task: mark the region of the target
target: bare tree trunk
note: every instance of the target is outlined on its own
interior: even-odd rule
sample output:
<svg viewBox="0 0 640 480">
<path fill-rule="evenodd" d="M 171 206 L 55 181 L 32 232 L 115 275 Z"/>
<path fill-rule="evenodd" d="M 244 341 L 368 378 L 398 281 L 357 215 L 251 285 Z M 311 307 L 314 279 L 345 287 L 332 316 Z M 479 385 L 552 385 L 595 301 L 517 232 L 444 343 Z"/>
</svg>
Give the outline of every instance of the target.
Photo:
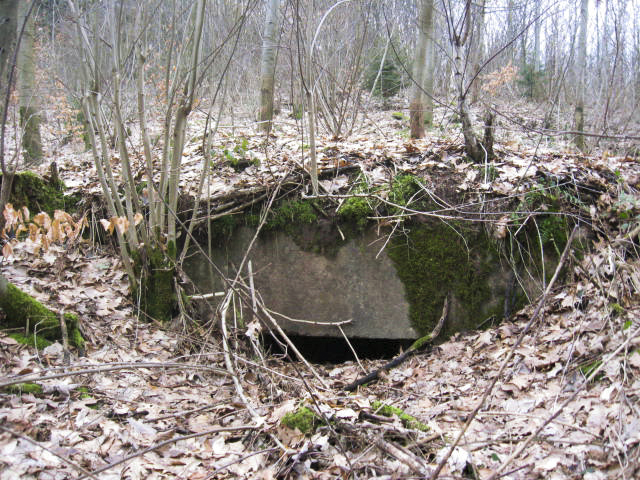
<svg viewBox="0 0 640 480">
<path fill-rule="evenodd" d="M 473 60 L 473 71 L 474 77 L 473 82 L 470 88 L 471 92 L 471 103 L 474 104 L 479 100 L 479 90 L 480 83 L 478 80 L 477 76 L 481 68 L 485 53 L 485 44 L 484 40 L 485 32 L 485 0 L 480 0 L 478 3 L 478 10 L 479 10 L 477 26 L 476 28 L 474 41 L 475 47 L 472 54 Z"/>
<path fill-rule="evenodd" d="M 260 125 L 261 129 L 266 133 L 270 132 L 272 126 L 274 97 L 274 87 L 277 44 L 276 39 L 278 19 L 278 12 L 280 0 L 269 0 L 267 8 L 267 11 L 262 49 L 261 70 L 261 78 Z"/>
<path fill-rule="evenodd" d="M 588 12 L 588 0 L 581 0 L 580 23 L 580 34 L 578 40 L 578 53 L 577 57 L 578 73 L 577 97 L 574 118 L 576 131 L 580 132 L 584 132 L 584 106 L 586 79 L 586 48 L 587 34 Z M 575 136 L 575 144 L 581 150 L 585 150 L 585 141 L 582 133 Z"/>
<path fill-rule="evenodd" d="M 471 27 L 471 0 L 466 0 L 461 21 L 457 22 L 452 17 L 453 13 L 452 9 L 446 12 L 450 41 L 453 47 L 454 58 L 453 65 L 458 98 L 458 112 L 461 121 L 463 134 L 465 141 L 465 149 L 467 154 L 474 162 L 479 163 L 483 162 L 486 156 L 473 130 L 467 104 L 467 96 L 468 90 L 465 85 L 464 78 L 464 69 L 465 63 L 463 58 L 464 54 L 463 47 L 469 35 Z"/>
<path fill-rule="evenodd" d="M 2 173 L 2 178 L 0 190 L 0 213 L 4 210 L 5 204 L 9 201 L 15 172 L 15 161 L 13 168 L 5 158 L 5 133 L 6 129 L 8 104 L 10 99 L 13 68 L 15 64 L 15 50 L 17 43 L 17 22 L 18 0 L 0 0 L 0 118 L 1 122 L 0 147 L 0 165 Z M 4 216 L 0 214 L 0 228 L 4 226 Z"/>
<path fill-rule="evenodd" d="M 535 18 L 534 31 L 534 50 L 532 62 L 532 65 L 534 73 L 538 72 L 541 66 L 540 57 L 540 46 L 541 32 L 542 20 L 540 17 L 541 2 L 535 2 L 534 14 Z"/>
<path fill-rule="evenodd" d="M 196 6 L 191 56 L 191 67 L 186 85 L 186 95 L 176 113 L 173 136 L 174 140 L 168 186 L 169 204 L 170 209 L 168 223 L 168 238 L 169 254 L 174 261 L 176 257 L 176 220 L 180 171 L 180 166 L 184 148 L 188 114 L 189 115 L 191 111 L 195 97 L 195 91 L 198 74 L 199 55 L 204 19 L 206 0 L 199 0 Z"/>
<path fill-rule="evenodd" d="M 425 87 L 426 69 L 426 61 L 428 46 L 428 42 L 432 42 L 433 28 L 433 0 L 421 0 L 418 24 L 418 35 L 416 53 L 413 68 L 413 83 L 411 91 L 410 110 L 410 129 L 412 138 L 421 138 L 425 136 L 424 121 L 424 114 L 425 108 L 424 101 L 425 95 L 423 91 Z M 431 71 L 431 83 L 433 77 Z"/>
<path fill-rule="evenodd" d="M 17 37 L 17 14 L 18 0 L 0 0 L 0 85 L 4 88 L 7 83 L 5 75 L 7 71 L 7 66 L 11 58 Z M 2 104 L 4 100 L 5 89 L 3 88 L 1 94 L 3 95 Z"/>
<path fill-rule="evenodd" d="M 23 130 L 22 135 L 22 145 L 26 163 L 40 162 L 43 156 L 40 129 L 40 117 L 38 111 L 37 97 L 35 86 L 35 69 L 34 38 L 35 28 L 34 15 L 35 11 L 30 4 L 36 0 L 24 0 L 19 2 L 18 13 L 18 21 L 17 30 L 24 28 L 19 51 L 17 57 L 17 84 L 19 96 L 19 102 L 20 124 Z"/>
</svg>

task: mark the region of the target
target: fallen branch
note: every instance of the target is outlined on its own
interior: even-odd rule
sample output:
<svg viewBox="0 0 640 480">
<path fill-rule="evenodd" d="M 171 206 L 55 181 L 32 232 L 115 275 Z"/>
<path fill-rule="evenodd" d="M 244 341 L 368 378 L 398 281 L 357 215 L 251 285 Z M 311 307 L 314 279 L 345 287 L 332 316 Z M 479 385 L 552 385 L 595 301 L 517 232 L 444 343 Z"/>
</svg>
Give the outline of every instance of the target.
<svg viewBox="0 0 640 480">
<path fill-rule="evenodd" d="M 82 474 L 82 478 L 88 477 L 97 480 L 99 479 L 95 474 L 86 470 L 79 465 L 60 454 L 27 436 L 14 431 L 0 424 L 0 430 L 21 440 L 32 444 L 54 456 L 77 471 Z"/>
<path fill-rule="evenodd" d="M 49 380 L 79 375 L 100 373 L 114 371 L 133 369 L 147 369 L 158 368 L 165 369 L 174 368 L 190 370 L 200 370 L 212 372 L 221 375 L 229 375 L 226 370 L 205 365 L 189 363 L 171 362 L 124 362 L 120 363 L 108 364 L 107 365 L 94 368 L 86 368 L 75 371 L 65 371 L 62 373 L 42 375 L 43 372 L 31 373 L 15 377 L 0 383 L 0 389 L 21 383 L 39 383 L 45 380 Z M 85 367 L 89 365 L 71 365 L 58 368 L 63 370 Z"/>
<path fill-rule="evenodd" d="M 380 450 L 404 464 L 420 478 L 424 478 L 429 472 L 429 468 L 422 459 L 405 448 L 385 440 L 381 434 L 374 434 L 370 428 L 361 431 L 352 425 L 340 422 L 339 427 L 356 436 L 362 437 L 369 444 L 373 444 Z"/>
<path fill-rule="evenodd" d="M 430 334 L 420 338 L 413 343 L 407 350 L 378 369 L 344 387 L 344 391 L 353 391 L 359 386 L 373 382 L 379 379 L 383 373 L 387 372 L 391 369 L 396 367 L 402 363 L 417 352 L 425 349 L 429 347 L 433 344 L 433 340 L 438 336 L 448 314 L 448 297 L 445 297 L 442 314 L 436 326 Z"/>
<path fill-rule="evenodd" d="M 83 475 L 77 479 L 80 480 L 88 476 L 92 476 L 92 478 L 104 472 L 124 463 L 136 457 L 140 457 L 149 452 L 160 449 L 168 445 L 184 440 L 206 436 L 223 432 L 233 432 L 259 429 L 260 425 L 240 425 L 242 426 L 219 427 L 208 430 L 203 432 L 199 432 L 176 437 L 160 442 L 133 453 L 94 471 Z"/>
</svg>

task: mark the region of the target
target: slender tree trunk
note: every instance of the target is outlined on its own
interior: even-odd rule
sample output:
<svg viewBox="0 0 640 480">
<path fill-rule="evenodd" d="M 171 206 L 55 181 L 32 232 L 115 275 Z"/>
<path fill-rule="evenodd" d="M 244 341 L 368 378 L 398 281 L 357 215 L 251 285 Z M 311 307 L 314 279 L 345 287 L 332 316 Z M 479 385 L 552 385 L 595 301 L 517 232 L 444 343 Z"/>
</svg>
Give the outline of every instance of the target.
<svg viewBox="0 0 640 480">
<path fill-rule="evenodd" d="M 454 45 L 455 56 L 454 60 L 455 66 L 455 71 L 456 85 L 458 89 L 458 112 L 461 121 L 463 134 L 465 141 L 465 149 L 467 154 L 474 162 L 479 163 L 483 162 L 484 158 L 484 154 L 477 138 L 473 130 L 466 100 L 464 80 L 462 73 L 464 68 L 462 55 L 463 45 Z"/>
<path fill-rule="evenodd" d="M 435 18 L 434 17 L 435 11 L 433 11 L 427 41 L 427 52 L 424 79 L 424 89 L 428 94 L 424 100 L 425 104 L 424 111 L 424 124 L 431 126 L 433 125 L 433 117 L 434 103 L 433 99 L 434 93 L 434 81 L 436 65 L 435 22 Z M 433 0 L 428 0 L 433 8 Z"/>
<path fill-rule="evenodd" d="M 413 83 L 411 91 L 410 110 L 410 126 L 412 138 L 420 138 L 424 137 L 425 133 L 424 125 L 425 95 L 423 91 L 425 87 L 425 72 L 428 43 L 433 32 L 433 0 L 421 0 L 418 23 L 418 35 L 416 51 L 413 68 Z"/>
<path fill-rule="evenodd" d="M 540 17 L 541 1 L 535 2 L 534 14 L 535 18 L 534 31 L 534 50 L 533 54 L 532 65 L 534 73 L 538 72 L 541 66 L 540 55 L 540 48 L 541 32 L 542 20 Z"/>
<path fill-rule="evenodd" d="M 485 53 L 485 45 L 484 41 L 485 31 L 485 0 L 480 0 L 477 5 L 478 11 L 478 18 L 474 41 L 475 47 L 472 51 L 473 63 L 473 71 L 474 77 L 473 82 L 470 88 L 471 92 L 471 104 L 475 104 L 479 98 L 480 88 L 479 90 L 480 83 L 477 77 L 480 70 Z"/>
<path fill-rule="evenodd" d="M 37 95 L 35 85 L 35 66 L 36 62 L 34 50 L 34 43 L 35 25 L 34 18 L 35 10 L 31 8 L 31 2 L 36 0 L 21 0 L 19 4 L 17 30 L 24 29 L 17 58 L 17 83 L 19 99 L 20 124 L 23 130 L 22 137 L 25 163 L 40 162 L 43 156 L 40 129 L 40 116 L 38 110 Z"/>
<path fill-rule="evenodd" d="M 176 244 L 177 235 L 176 228 L 176 221 L 180 172 L 180 167 L 185 143 L 187 120 L 193 106 L 198 76 L 198 68 L 201 42 L 204 20 L 204 15 L 206 0 L 198 0 L 194 20 L 194 28 L 190 58 L 191 66 L 185 87 L 186 95 L 176 113 L 173 136 L 174 143 L 171 158 L 168 187 L 169 205 L 171 210 L 168 214 L 168 234 L 167 238 L 170 256 L 174 261 L 177 257 Z"/>
<path fill-rule="evenodd" d="M 515 4 L 514 0 L 508 0 L 507 7 L 507 16 L 506 37 L 506 41 L 511 41 L 515 34 L 516 29 L 514 23 L 514 16 Z M 512 62 L 516 61 L 515 60 L 515 49 L 510 49 L 510 57 Z"/>
<path fill-rule="evenodd" d="M 260 121 L 260 127 L 264 132 L 269 133 L 272 126 L 274 99 L 274 86 L 276 62 L 278 13 L 280 0 L 269 0 L 267 8 L 267 11 L 262 49 L 261 70 L 261 82 Z"/>
<path fill-rule="evenodd" d="M 6 74 L 8 73 L 8 64 L 11 59 L 17 36 L 17 14 L 18 0 L 0 0 L 0 86 L 2 86 L 2 104 L 4 104 L 4 96 L 6 92 L 4 88 L 7 84 Z"/>
<path fill-rule="evenodd" d="M 4 218 L 2 214 L 5 205 L 9 200 L 11 192 L 15 170 L 6 160 L 4 147 L 7 116 L 7 109 L 11 91 L 11 73 L 15 56 L 15 51 L 17 40 L 17 22 L 18 0 L 0 0 L 0 120 L 1 124 L 0 145 L 0 165 L 2 173 L 2 178 L 0 190 L 0 229 L 4 226 Z"/>
<path fill-rule="evenodd" d="M 584 132 L 584 106 L 586 82 L 586 49 L 587 35 L 588 13 L 588 0 L 581 0 L 580 21 L 580 34 L 578 40 L 578 56 L 577 54 L 578 74 L 577 97 L 574 118 L 576 131 L 580 132 Z M 578 134 L 575 139 L 576 146 L 581 150 L 585 149 L 584 135 Z"/>
<path fill-rule="evenodd" d="M 463 134 L 465 141 L 465 150 L 470 159 L 477 163 L 481 163 L 485 160 L 486 156 L 473 130 L 467 104 L 467 96 L 468 90 L 465 84 L 464 77 L 465 62 L 464 61 L 464 45 L 469 35 L 472 23 L 471 20 L 471 0 L 466 0 L 462 18 L 459 22 L 455 22 L 452 17 L 453 11 L 450 9 L 447 13 L 449 35 L 453 50 L 453 64 L 455 83 L 457 90 L 458 97 L 457 101 L 458 109 L 458 113 L 461 121 Z"/>
</svg>

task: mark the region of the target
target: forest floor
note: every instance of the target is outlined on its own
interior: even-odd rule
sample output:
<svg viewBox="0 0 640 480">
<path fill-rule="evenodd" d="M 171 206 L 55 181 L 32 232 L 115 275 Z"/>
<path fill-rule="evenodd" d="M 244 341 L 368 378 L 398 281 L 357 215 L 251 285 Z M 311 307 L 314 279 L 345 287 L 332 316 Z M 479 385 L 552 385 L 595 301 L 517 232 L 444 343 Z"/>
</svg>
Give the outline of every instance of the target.
<svg viewBox="0 0 640 480">
<path fill-rule="evenodd" d="M 357 362 L 313 365 L 318 378 L 301 362 L 285 362 L 276 356 L 260 360 L 238 348 L 233 358 L 235 378 L 226 369 L 218 334 L 196 335 L 175 325 L 170 329 L 138 320 L 127 294 L 128 285 L 118 257 L 109 247 L 89 242 L 51 246 L 46 253 L 25 242 L 13 242 L 13 256 L 3 261 L 2 275 L 50 308 L 78 313 L 88 346 L 85 357 L 74 352 L 68 365 L 63 347 L 57 343 L 38 351 L 0 333 L 0 478 L 68 479 L 241 478 L 429 478 L 442 458 L 447 458 L 439 478 L 585 478 L 636 478 L 640 473 L 640 269 L 634 220 L 640 209 L 640 165 L 626 155 L 581 155 L 562 144 L 528 139 L 519 132 L 505 132 L 497 139 L 495 172 L 492 176 L 464 161 L 459 130 L 454 126 L 433 132 L 424 140 L 410 142 L 406 137 L 406 119 L 393 119 L 391 110 L 372 113 L 362 129 L 347 140 L 320 139 L 321 164 L 327 171 L 342 163 L 357 164 L 371 184 L 384 183 L 400 171 L 418 172 L 431 184 L 454 178 L 457 190 L 471 195 L 516 196 L 524 193 L 539 174 L 591 186 L 598 197 L 583 212 L 596 233 L 589 253 L 569 256 L 568 280 L 517 313 L 512 320 L 482 331 L 458 334 L 427 352 L 414 356 L 376 382 L 347 395 L 342 388 L 364 374 Z M 220 199 L 231 192 L 272 183 L 297 166 L 304 148 L 292 119 L 282 117 L 269 144 L 249 126 L 224 127 L 214 148 L 261 160 L 240 173 L 225 165 L 218 168 L 205 196 Z M 48 152 L 72 192 L 99 194 L 99 185 L 90 157 L 77 141 Z M 185 191 L 192 192 L 201 166 L 200 143 L 201 119 L 196 115 L 182 170 Z M 321 182 L 327 193 L 349 192 L 349 176 L 338 175 Z M 313 427 L 307 434 L 284 425 L 294 412 L 297 425 Z M 386 363 L 382 360 L 362 360 L 363 369 L 371 371 Z M 21 390 L 14 385 L 37 381 L 43 391 Z M 465 427 L 469 423 L 454 451 L 448 450 Z M 101 228 L 94 218 L 89 228 Z M 59 138 L 52 132 L 48 144 Z M 381 403 L 401 409 L 380 408 Z"/>
</svg>

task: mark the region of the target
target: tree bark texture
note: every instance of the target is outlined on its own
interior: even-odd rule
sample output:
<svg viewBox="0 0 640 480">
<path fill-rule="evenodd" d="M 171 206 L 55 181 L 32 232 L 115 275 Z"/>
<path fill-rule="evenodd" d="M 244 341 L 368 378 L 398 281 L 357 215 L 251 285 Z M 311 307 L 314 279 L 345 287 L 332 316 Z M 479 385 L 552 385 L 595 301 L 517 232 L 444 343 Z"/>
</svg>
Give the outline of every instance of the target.
<svg viewBox="0 0 640 480">
<path fill-rule="evenodd" d="M 41 162 L 43 156 L 40 129 L 40 118 L 35 85 L 35 68 L 36 62 L 34 48 L 35 23 L 34 19 L 35 9 L 31 8 L 31 1 L 25 0 L 19 2 L 17 32 L 24 28 L 17 57 L 17 84 L 19 99 L 20 124 L 22 129 L 22 146 L 24 153 L 25 163 Z"/>
<path fill-rule="evenodd" d="M 259 117 L 261 129 L 267 133 L 271 131 L 274 106 L 274 88 L 276 61 L 277 43 L 277 38 L 278 12 L 280 0 L 269 0 L 266 17 L 264 35 L 262 48 L 261 69 L 261 86 L 260 115 Z"/>
</svg>

